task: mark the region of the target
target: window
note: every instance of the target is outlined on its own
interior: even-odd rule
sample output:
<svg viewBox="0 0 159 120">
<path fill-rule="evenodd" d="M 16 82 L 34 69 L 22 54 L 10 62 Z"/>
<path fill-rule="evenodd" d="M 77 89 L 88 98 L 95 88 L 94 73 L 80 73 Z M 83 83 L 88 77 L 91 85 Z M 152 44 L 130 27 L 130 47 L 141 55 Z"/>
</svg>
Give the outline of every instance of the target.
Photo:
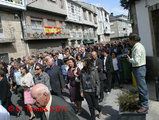
<svg viewBox="0 0 159 120">
<path fill-rule="evenodd" d="M 78 26 L 76 26 L 76 30 L 78 31 Z"/>
<path fill-rule="evenodd" d="M 83 10 L 84 20 L 87 20 L 86 10 Z"/>
<path fill-rule="evenodd" d="M 59 0 L 59 4 L 60 8 L 63 8 L 63 0 Z"/>
<path fill-rule="evenodd" d="M 92 21 L 92 17 L 90 12 L 89 15 L 89 20 Z"/>
<path fill-rule="evenodd" d="M 36 19 L 37 20 L 33 19 L 31 20 L 32 28 L 35 29 L 41 29 L 43 27 L 42 24 L 42 20 L 38 19 L 40 20 Z"/>
<path fill-rule="evenodd" d="M 14 3 L 23 5 L 23 0 L 4 0 L 6 1 L 13 2 Z"/>
<path fill-rule="evenodd" d="M 97 23 L 97 18 L 95 14 L 94 16 L 94 21 L 96 25 Z"/>
<path fill-rule="evenodd" d="M 71 10 L 73 14 L 75 12 L 74 7 L 71 3 Z"/>
<path fill-rule="evenodd" d="M 0 33 L 3 33 L 2 23 L 1 20 L 1 15 L 0 17 Z"/>
</svg>

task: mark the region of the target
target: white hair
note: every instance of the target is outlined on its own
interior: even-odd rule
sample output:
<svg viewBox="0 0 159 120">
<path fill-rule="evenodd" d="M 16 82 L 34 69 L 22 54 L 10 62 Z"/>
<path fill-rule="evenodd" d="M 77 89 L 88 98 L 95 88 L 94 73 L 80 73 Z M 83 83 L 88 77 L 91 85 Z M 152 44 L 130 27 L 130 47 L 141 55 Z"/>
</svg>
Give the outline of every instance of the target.
<svg viewBox="0 0 159 120">
<path fill-rule="evenodd" d="M 47 86 L 42 86 L 37 89 L 37 90 L 40 94 L 44 94 L 45 93 L 50 94 L 50 92 Z"/>
</svg>

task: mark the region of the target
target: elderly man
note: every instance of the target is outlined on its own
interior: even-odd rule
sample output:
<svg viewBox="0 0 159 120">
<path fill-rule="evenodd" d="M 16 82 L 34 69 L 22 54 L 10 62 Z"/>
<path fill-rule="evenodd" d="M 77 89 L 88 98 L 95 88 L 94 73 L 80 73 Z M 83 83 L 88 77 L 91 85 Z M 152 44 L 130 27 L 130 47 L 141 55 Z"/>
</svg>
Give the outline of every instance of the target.
<svg viewBox="0 0 159 120">
<path fill-rule="evenodd" d="M 62 97 L 62 90 L 63 90 L 67 89 L 65 87 L 64 79 L 62 74 L 61 69 L 59 66 L 55 65 L 54 59 L 51 59 L 51 57 L 48 61 L 48 63 L 50 67 L 50 68 L 47 72 L 50 77 L 50 83 L 52 90 L 52 94 Z"/>
<path fill-rule="evenodd" d="M 95 66 L 97 70 L 99 75 L 100 83 L 100 97 L 99 102 L 102 102 L 104 97 L 103 89 L 103 85 L 104 83 L 105 77 L 103 73 L 103 67 L 102 60 L 98 58 L 97 54 L 98 53 L 94 51 L 93 53 L 92 51 L 93 62 L 94 68 Z"/>
<path fill-rule="evenodd" d="M 129 36 L 129 41 L 130 45 L 132 45 L 133 46 L 132 51 L 132 55 L 131 59 L 128 55 L 128 59 L 131 64 L 132 62 L 132 70 L 137 83 L 138 88 L 139 92 L 139 98 L 141 102 L 141 108 L 137 111 L 140 112 L 145 112 L 149 109 L 148 105 L 148 101 L 149 97 L 147 86 L 145 79 L 146 73 L 146 54 L 144 46 L 140 43 L 140 38 L 137 34 L 131 33 Z"/>
<path fill-rule="evenodd" d="M 31 93 L 32 97 L 34 100 L 34 104 L 39 107 L 44 108 L 43 113 L 41 117 L 41 120 L 79 120 L 76 116 L 73 109 L 72 108 L 68 103 L 61 98 L 57 96 L 52 95 L 52 97 L 47 87 L 43 84 L 39 84 L 35 85 L 31 90 Z"/>
</svg>

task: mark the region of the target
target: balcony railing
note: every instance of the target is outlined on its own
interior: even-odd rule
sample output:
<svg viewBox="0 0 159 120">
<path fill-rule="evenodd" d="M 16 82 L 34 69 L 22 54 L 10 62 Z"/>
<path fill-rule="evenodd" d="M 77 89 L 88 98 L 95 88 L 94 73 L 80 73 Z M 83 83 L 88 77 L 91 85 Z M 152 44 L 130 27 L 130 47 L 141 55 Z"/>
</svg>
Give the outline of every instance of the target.
<svg viewBox="0 0 159 120">
<path fill-rule="evenodd" d="M 69 34 L 65 29 L 61 28 L 61 33 L 55 34 L 57 33 L 51 34 L 46 34 L 44 28 L 43 27 L 36 29 L 29 25 L 25 25 L 24 28 L 24 36 L 25 40 L 33 40 L 38 39 L 36 40 L 41 39 L 63 39 L 67 38 L 65 39 L 69 38 Z"/>
<path fill-rule="evenodd" d="M 11 28 L 7 30 L 3 30 L 3 33 L 0 33 L 0 43 L 10 43 L 15 42 L 15 39 L 14 30 L 15 32 L 14 28 Z"/>
<path fill-rule="evenodd" d="M 26 0 L 0 0 L 0 5 L 1 5 L 14 8 L 19 9 L 26 10 Z"/>
<path fill-rule="evenodd" d="M 95 34 L 91 33 L 84 33 L 83 35 L 83 39 L 86 40 L 95 39 L 97 36 Z"/>
<path fill-rule="evenodd" d="M 73 39 L 77 39 L 75 40 L 82 39 L 83 39 L 82 33 L 80 32 L 70 32 L 70 38 Z"/>
</svg>

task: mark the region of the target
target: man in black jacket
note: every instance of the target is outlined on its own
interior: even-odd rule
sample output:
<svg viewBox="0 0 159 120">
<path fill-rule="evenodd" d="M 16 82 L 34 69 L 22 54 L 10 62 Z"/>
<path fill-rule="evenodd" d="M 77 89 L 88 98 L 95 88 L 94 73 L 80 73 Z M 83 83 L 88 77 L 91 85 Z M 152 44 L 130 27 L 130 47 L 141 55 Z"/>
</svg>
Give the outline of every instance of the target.
<svg viewBox="0 0 159 120">
<path fill-rule="evenodd" d="M 50 77 L 50 83 L 52 90 L 52 94 L 62 97 L 62 90 L 66 90 L 65 89 L 64 79 L 62 75 L 61 68 L 60 67 L 55 65 L 54 59 L 50 59 L 49 58 L 48 63 L 50 66 L 50 68 L 47 72 Z"/>
<path fill-rule="evenodd" d="M 111 91 L 111 87 L 112 77 L 113 68 L 111 55 L 110 57 L 109 52 L 108 50 L 104 50 L 104 54 L 103 65 L 103 73 L 105 74 L 106 78 L 105 84 L 106 90 L 105 90 L 107 93 L 108 95 Z"/>
<path fill-rule="evenodd" d="M 59 97 L 57 96 L 52 95 L 52 97 L 50 93 L 50 92 L 47 87 L 43 84 L 39 84 L 35 85 L 31 90 L 31 94 L 33 99 L 34 99 L 34 103 L 38 108 L 39 106 L 42 113 L 43 111 L 42 117 L 41 115 L 41 120 L 80 120 L 76 116 L 73 109 L 72 108 L 68 103 Z M 42 108 L 44 109 L 41 109 Z"/>
</svg>

